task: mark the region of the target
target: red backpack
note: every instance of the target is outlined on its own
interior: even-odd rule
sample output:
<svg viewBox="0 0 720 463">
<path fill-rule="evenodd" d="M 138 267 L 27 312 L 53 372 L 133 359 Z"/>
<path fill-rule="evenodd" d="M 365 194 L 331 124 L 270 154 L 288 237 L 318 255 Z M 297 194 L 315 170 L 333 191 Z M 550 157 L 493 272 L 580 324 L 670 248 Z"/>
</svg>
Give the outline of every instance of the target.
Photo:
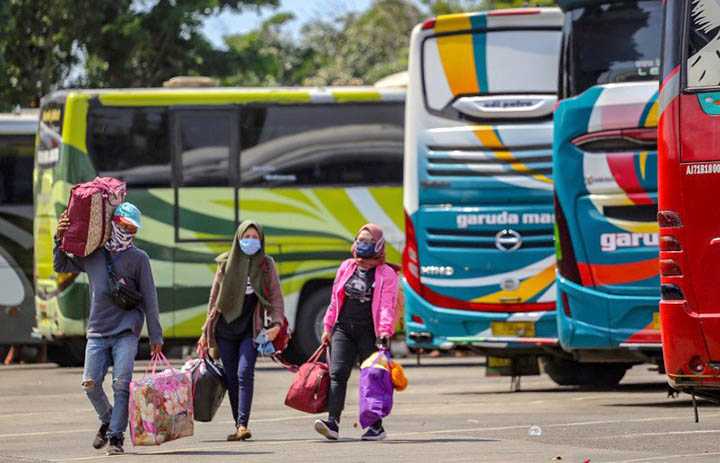
<svg viewBox="0 0 720 463">
<path fill-rule="evenodd" d="M 327 411 L 327 407 L 330 382 L 329 368 L 327 363 L 318 360 L 327 349 L 327 344 L 322 344 L 308 360 L 306 363 L 299 367 L 294 380 L 286 396 L 285 405 L 300 411 L 313 414 Z"/>
<path fill-rule="evenodd" d="M 92 181 L 74 186 L 71 190 L 67 211 L 70 222 L 70 226 L 63 236 L 61 247 L 62 251 L 81 257 L 87 256 L 105 244 L 110 237 L 112 215 L 115 208 L 123 202 L 127 191 L 125 182 L 109 177 L 97 177 Z"/>
</svg>

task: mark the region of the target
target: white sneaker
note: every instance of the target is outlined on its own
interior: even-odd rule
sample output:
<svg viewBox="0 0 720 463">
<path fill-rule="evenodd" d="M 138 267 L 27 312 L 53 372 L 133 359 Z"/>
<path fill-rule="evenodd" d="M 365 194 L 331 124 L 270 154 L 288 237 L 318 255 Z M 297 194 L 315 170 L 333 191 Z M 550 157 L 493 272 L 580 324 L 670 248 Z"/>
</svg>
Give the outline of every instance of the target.
<svg viewBox="0 0 720 463">
<path fill-rule="evenodd" d="M 339 432 L 338 425 L 335 421 L 316 420 L 314 424 L 314 428 L 317 432 L 325 437 L 329 440 L 333 440 L 335 441 L 339 439 Z"/>
</svg>

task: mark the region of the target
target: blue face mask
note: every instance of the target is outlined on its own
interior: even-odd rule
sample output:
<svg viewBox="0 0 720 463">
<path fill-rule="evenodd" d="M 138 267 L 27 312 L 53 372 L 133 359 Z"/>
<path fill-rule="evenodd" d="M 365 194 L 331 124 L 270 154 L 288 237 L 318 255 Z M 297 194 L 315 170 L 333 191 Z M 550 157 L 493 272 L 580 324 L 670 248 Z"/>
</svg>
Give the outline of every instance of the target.
<svg viewBox="0 0 720 463">
<path fill-rule="evenodd" d="M 272 355 L 275 351 L 274 345 L 268 340 L 264 329 L 258 335 L 255 340 L 257 346 L 257 350 L 260 355 L 267 356 Z"/>
<path fill-rule="evenodd" d="M 246 238 L 240 240 L 239 244 L 242 251 L 247 255 L 253 255 L 257 253 L 261 248 L 261 241 L 258 239 L 250 238 Z"/>
<path fill-rule="evenodd" d="M 374 257 L 376 253 L 375 250 L 375 243 L 366 241 L 357 241 L 355 247 L 357 256 L 361 258 L 370 258 Z"/>
</svg>

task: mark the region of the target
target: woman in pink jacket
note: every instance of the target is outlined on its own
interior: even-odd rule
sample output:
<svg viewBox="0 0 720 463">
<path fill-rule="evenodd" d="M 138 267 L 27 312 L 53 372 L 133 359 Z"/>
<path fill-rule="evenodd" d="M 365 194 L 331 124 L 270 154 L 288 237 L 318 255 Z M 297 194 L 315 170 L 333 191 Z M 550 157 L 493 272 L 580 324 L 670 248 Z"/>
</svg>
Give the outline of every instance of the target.
<svg viewBox="0 0 720 463">
<path fill-rule="evenodd" d="M 324 331 L 321 342 L 330 344 L 331 353 L 330 374 L 331 379 L 328 406 L 329 415 L 327 420 L 316 420 L 315 430 L 330 440 L 337 440 L 339 436 L 339 423 L 345 400 L 347 383 L 353 367 L 358 359 L 362 361 L 376 351 L 376 340 L 379 345 L 387 347 L 394 332 L 396 315 L 395 311 L 398 287 L 398 277 L 395 269 L 385 262 L 385 243 L 381 228 L 374 224 L 367 224 L 360 229 L 352 245 L 352 258 L 343 262 L 337 272 L 332 289 L 331 301 L 324 318 Z M 362 436 L 362 440 L 381 440 L 386 437 L 382 422 L 378 421 Z"/>
</svg>

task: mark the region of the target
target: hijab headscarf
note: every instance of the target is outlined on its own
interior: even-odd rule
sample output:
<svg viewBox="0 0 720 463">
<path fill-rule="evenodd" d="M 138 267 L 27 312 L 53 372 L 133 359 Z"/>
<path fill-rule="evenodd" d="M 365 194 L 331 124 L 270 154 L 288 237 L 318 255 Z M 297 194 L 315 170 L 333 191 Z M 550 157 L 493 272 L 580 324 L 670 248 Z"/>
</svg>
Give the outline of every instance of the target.
<svg viewBox="0 0 720 463">
<path fill-rule="evenodd" d="M 356 235 L 351 249 L 353 257 L 359 266 L 364 269 L 369 269 L 374 268 L 385 263 L 385 242 L 382 229 L 377 224 L 369 223 L 359 229 Z M 371 258 L 363 258 L 358 256 L 356 248 L 357 238 L 364 229 L 371 234 L 373 242 L 375 243 L 375 256 Z"/>
<path fill-rule="evenodd" d="M 222 314 L 228 324 L 242 315 L 248 279 L 260 303 L 266 307 L 271 306 L 264 291 L 263 282 L 264 274 L 263 267 L 265 243 L 263 229 L 257 222 L 246 220 L 240 224 L 236 232 L 231 249 L 217 258 L 217 262 L 224 266 L 224 277 L 220 285 L 216 306 Z M 245 254 L 240 247 L 242 236 L 251 226 L 257 230 L 261 243 L 261 249 L 252 256 Z"/>
<path fill-rule="evenodd" d="M 105 247 L 107 250 L 113 253 L 117 253 L 122 252 L 133 246 L 133 243 L 135 235 L 119 225 L 115 220 L 110 223 L 112 227 L 110 239 L 106 242 Z"/>
</svg>

